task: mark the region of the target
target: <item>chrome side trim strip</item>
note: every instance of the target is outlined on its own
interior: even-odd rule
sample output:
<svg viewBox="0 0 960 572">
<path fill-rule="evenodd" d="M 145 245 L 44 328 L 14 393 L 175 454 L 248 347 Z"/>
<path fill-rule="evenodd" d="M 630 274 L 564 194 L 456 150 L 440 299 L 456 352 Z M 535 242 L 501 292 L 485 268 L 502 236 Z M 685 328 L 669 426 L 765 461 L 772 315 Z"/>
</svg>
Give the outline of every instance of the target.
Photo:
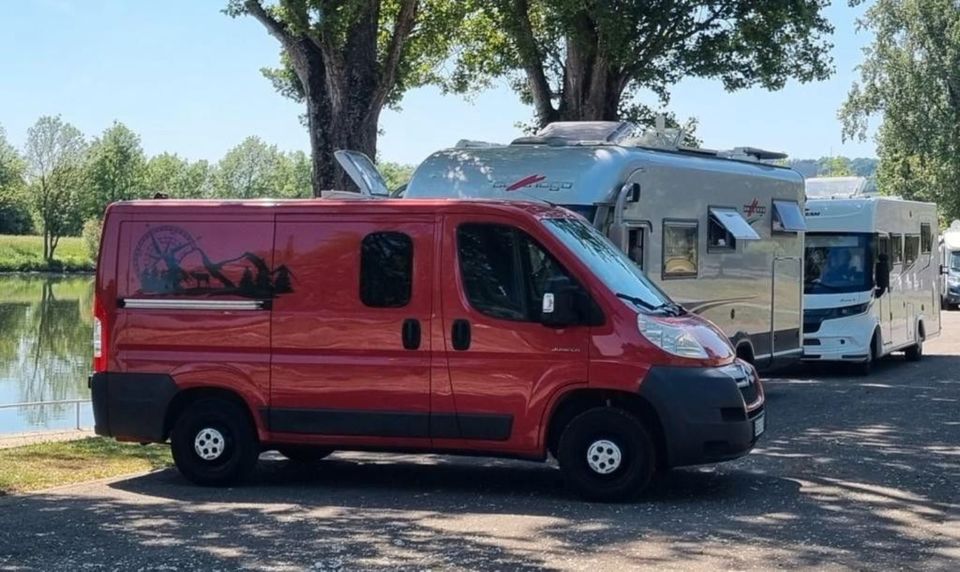
<svg viewBox="0 0 960 572">
<path fill-rule="evenodd" d="M 128 309 L 159 310 L 203 310 L 226 311 L 247 311 L 264 309 L 269 306 L 262 300 L 219 300 L 197 299 L 122 299 L 118 302 L 120 307 Z"/>
</svg>

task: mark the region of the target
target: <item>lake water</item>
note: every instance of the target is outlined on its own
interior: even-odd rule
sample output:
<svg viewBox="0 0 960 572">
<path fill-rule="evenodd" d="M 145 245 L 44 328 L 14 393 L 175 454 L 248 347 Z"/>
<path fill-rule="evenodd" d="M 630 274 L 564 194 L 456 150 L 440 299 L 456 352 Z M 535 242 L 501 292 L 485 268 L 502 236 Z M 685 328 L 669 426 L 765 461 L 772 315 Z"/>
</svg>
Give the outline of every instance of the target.
<svg viewBox="0 0 960 572">
<path fill-rule="evenodd" d="M 86 377 L 90 374 L 92 357 L 92 314 L 93 276 L 0 275 L 0 404 L 90 398 Z M 76 422 L 75 404 L 0 410 L 0 434 L 14 433 L 45 429 L 72 428 Z M 92 428 L 92 412 L 89 403 L 81 407 L 81 425 Z"/>
</svg>

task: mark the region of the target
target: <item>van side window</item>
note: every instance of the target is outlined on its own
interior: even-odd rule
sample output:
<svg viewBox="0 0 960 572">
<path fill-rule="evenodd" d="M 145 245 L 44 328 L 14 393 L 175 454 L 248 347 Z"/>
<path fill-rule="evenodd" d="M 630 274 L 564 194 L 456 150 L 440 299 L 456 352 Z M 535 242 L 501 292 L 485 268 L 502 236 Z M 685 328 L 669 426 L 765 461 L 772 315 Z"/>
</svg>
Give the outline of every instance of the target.
<svg viewBox="0 0 960 572">
<path fill-rule="evenodd" d="M 401 232 L 375 232 L 364 237 L 361 244 L 360 285 L 360 297 L 363 304 L 370 307 L 393 308 L 406 306 L 411 299 L 413 259 L 413 245 L 411 237 Z"/>
<path fill-rule="evenodd" d="M 904 262 L 909 265 L 915 262 L 919 256 L 920 238 L 918 235 L 905 235 L 904 258 Z"/>
<path fill-rule="evenodd" d="M 664 221 L 663 226 L 663 249 L 662 272 L 663 278 L 679 278 L 696 277 L 698 269 L 698 223 L 694 221 Z"/>
<path fill-rule="evenodd" d="M 569 276 L 556 260 L 528 235 L 518 229 L 506 225 L 470 223 L 459 226 L 457 232 L 458 255 L 461 274 L 467 297 L 472 307 L 483 314 L 496 318 L 519 321 L 539 322 L 544 290 L 550 278 L 558 276 Z"/>
<path fill-rule="evenodd" d="M 891 264 L 901 264 L 903 260 L 903 254 L 902 235 L 898 234 L 890 234 L 891 250 Z"/>
<path fill-rule="evenodd" d="M 930 254 L 932 247 L 932 238 L 931 225 L 928 223 L 921 223 L 921 234 L 920 236 L 921 254 Z"/>
</svg>

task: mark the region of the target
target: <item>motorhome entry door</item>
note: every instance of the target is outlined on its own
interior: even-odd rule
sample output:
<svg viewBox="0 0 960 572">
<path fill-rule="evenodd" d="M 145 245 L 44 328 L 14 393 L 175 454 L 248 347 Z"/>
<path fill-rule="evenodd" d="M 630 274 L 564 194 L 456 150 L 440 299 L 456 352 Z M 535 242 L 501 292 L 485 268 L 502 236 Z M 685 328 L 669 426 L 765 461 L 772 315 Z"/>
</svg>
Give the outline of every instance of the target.
<svg viewBox="0 0 960 572">
<path fill-rule="evenodd" d="M 773 273 L 771 299 L 771 325 L 770 338 L 771 358 L 784 355 L 801 350 L 800 330 L 802 321 L 802 259 L 798 257 L 775 257 L 773 264 Z"/>
</svg>

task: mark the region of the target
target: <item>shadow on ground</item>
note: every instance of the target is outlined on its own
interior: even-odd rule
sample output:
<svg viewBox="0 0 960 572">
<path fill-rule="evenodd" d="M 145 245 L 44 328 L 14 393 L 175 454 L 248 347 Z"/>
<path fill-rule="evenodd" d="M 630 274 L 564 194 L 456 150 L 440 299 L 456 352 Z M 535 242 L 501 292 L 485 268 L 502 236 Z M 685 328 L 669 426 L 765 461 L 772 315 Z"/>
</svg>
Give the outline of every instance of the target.
<svg viewBox="0 0 960 572">
<path fill-rule="evenodd" d="M 751 566 L 956 569 L 960 544 L 960 356 L 933 355 L 918 364 L 891 359 L 868 378 L 801 369 L 768 381 L 768 433 L 758 449 L 746 459 L 713 468 L 674 470 L 641 502 L 620 505 L 588 504 L 567 496 L 556 468 L 533 463 L 434 456 L 340 454 L 312 466 L 295 465 L 268 454 L 252 484 L 227 490 L 193 487 L 172 470 L 120 481 L 84 494 L 56 492 L 0 500 L 0 567 L 73 568 L 84 563 L 115 567 L 239 568 L 440 567 L 519 569 L 649 566 L 742 568 Z"/>
</svg>

